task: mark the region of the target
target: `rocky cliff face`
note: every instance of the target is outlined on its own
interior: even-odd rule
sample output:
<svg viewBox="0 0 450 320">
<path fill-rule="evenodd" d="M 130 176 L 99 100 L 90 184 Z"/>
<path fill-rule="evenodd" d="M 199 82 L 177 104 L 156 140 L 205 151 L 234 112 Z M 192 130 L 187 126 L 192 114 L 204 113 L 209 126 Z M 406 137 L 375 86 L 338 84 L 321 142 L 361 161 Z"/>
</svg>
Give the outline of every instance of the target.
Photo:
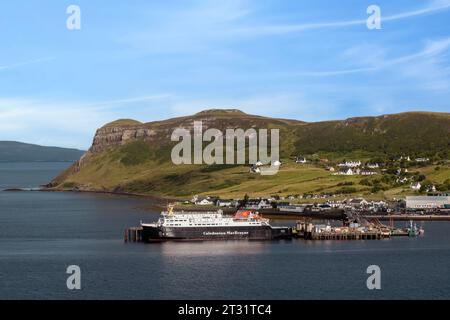
<svg viewBox="0 0 450 320">
<path fill-rule="evenodd" d="M 89 151 L 93 153 L 98 153 L 102 152 L 106 148 L 112 146 L 123 145 L 131 140 L 138 139 L 150 140 L 156 137 L 157 131 L 153 129 L 146 128 L 142 126 L 117 126 L 106 126 L 97 130 L 93 140 L 92 146 L 90 147 Z"/>
<path fill-rule="evenodd" d="M 238 110 L 233 109 L 217 110 L 212 109 L 200 112 L 192 116 L 175 118 L 162 121 L 143 123 L 135 122 L 131 124 L 127 123 L 127 120 L 119 120 L 104 126 L 96 131 L 92 145 L 88 151 L 92 153 L 99 153 L 111 146 L 116 146 L 125 144 L 133 140 L 140 139 L 147 141 L 154 141 L 160 143 L 166 143 L 170 141 L 170 137 L 174 129 L 179 128 L 184 128 L 192 132 L 194 121 L 202 121 L 203 131 L 213 127 L 222 130 L 229 128 L 248 128 L 260 125 L 269 118 L 248 115 Z"/>
<path fill-rule="evenodd" d="M 267 118 L 248 115 L 238 110 L 232 109 L 226 109 L 224 110 L 206 110 L 198 113 L 192 116 L 175 118 L 162 121 L 158 121 L 146 123 L 141 123 L 137 121 L 125 119 L 115 121 L 105 125 L 97 130 L 94 136 L 92 144 L 88 151 L 77 161 L 69 168 L 47 185 L 51 187 L 58 185 L 71 175 L 80 171 L 89 162 L 93 155 L 99 154 L 109 149 L 124 145 L 134 140 L 142 140 L 147 142 L 151 145 L 160 145 L 170 143 L 170 138 L 172 133 L 175 128 L 184 128 L 192 132 L 194 121 L 202 120 L 203 131 L 212 127 L 220 129 L 225 128 L 235 128 L 242 127 L 242 117 L 253 119 L 259 123 Z M 226 119 L 225 122 L 220 120 Z"/>
</svg>

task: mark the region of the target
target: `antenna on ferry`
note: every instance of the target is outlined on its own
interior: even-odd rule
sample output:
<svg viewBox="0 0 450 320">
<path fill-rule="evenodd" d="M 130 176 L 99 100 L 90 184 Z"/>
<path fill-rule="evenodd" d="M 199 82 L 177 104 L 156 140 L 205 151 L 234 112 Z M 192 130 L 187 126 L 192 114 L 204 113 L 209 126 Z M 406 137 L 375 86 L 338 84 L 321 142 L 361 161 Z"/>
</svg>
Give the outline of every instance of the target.
<svg viewBox="0 0 450 320">
<path fill-rule="evenodd" d="M 167 211 L 168 215 L 173 215 L 174 204 L 170 204 L 170 202 L 167 206 Z"/>
</svg>

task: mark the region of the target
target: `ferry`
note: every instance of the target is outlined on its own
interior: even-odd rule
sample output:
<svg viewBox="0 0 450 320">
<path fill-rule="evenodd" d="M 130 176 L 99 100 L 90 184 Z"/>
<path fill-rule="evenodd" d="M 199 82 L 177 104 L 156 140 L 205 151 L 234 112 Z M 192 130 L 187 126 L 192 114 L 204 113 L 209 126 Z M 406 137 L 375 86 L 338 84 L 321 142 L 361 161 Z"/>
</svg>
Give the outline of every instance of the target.
<svg viewBox="0 0 450 320">
<path fill-rule="evenodd" d="M 141 222 L 142 232 L 142 240 L 148 242 L 174 240 L 270 240 L 288 238 L 292 237 L 291 228 L 285 227 L 275 227 L 270 225 L 269 220 L 264 218 L 257 212 L 246 210 L 239 210 L 233 215 L 224 215 L 222 210 L 203 212 L 190 212 L 182 211 L 174 212 L 173 206 L 169 206 L 167 210 L 162 212 L 157 222 L 151 223 L 145 223 Z"/>
</svg>

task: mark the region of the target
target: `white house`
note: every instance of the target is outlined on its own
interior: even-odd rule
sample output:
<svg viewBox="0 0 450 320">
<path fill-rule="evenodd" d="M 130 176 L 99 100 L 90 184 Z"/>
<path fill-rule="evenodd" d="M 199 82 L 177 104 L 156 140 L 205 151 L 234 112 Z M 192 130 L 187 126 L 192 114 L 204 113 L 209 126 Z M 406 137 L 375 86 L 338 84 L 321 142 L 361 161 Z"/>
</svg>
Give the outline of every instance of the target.
<svg viewBox="0 0 450 320">
<path fill-rule="evenodd" d="M 198 198 L 196 202 L 194 203 L 197 205 L 213 205 L 214 203 L 214 201 L 210 199 L 206 198 Z"/>
<path fill-rule="evenodd" d="M 377 163 L 368 163 L 367 166 L 368 168 L 373 169 L 377 169 L 379 168 L 379 164 Z"/>
<path fill-rule="evenodd" d="M 233 200 L 227 199 L 219 199 L 218 201 L 217 199 L 216 205 L 220 207 L 229 207 L 233 206 L 234 202 Z"/>
<path fill-rule="evenodd" d="M 418 162 L 425 162 L 429 161 L 429 158 L 416 158 L 415 161 Z"/>
<path fill-rule="evenodd" d="M 245 206 L 248 209 L 255 209 L 253 210 L 268 208 L 272 208 L 272 206 L 269 200 L 267 199 L 250 199 L 252 200 L 248 200 Z"/>
<path fill-rule="evenodd" d="M 337 166 L 344 167 L 348 167 L 353 168 L 361 166 L 361 162 L 359 161 L 346 161 L 345 163 L 341 163 Z"/>
<path fill-rule="evenodd" d="M 337 174 L 342 175 L 353 175 L 354 173 L 354 172 L 351 168 L 348 168 L 340 170 Z"/>
<path fill-rule="evenodd" d="M 409 178 L 408 180 L 408 177 L 400 177 L 396 179 L 396 183 L 403 183 L 401 184 L 408 182 Z"/>
<path fill-rule="evenodd" d="M 370 171 L 364 170 L 359 173 L 362 175 L 375 175 L 378 173 L 374 171 Z"/>
<path fill-rule="evenodd" d="M 348 204 L 352 206 L 353 207 L 358 207 L 367 206 L 369 202 L 362 198 L 356 198 L 348 201 Z"/>
<path fill-rule="evenodd" d="M 277 160 L 275 161 L 274 161 L 273 165 L 276 166 L 281 166 L 282 163 L 278 160 Z"/>
<path fill-rule="evenodd" d="M 411 189 L 416 190 L 420 190 L 421 186 L 420 182 L 416 182 L 411 184 Z"/>
<path fill-rule="evenodd" d="M 301 157 L 297 157 L 295 162 L 298 164 L 303 164 L 307 162 L 306 159 L 307 158 Z"/>
</svg>

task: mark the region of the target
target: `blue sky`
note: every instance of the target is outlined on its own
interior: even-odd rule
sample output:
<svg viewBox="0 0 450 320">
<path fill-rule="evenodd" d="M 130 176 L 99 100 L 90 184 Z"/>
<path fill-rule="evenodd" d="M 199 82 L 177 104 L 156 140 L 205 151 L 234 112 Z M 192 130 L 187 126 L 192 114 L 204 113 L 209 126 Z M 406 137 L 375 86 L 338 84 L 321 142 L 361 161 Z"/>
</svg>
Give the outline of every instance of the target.
<svg viewBox="0 0 450 320">
<path fill-rule="evenodd" d="M 144 122 L 191 114 L 207 108 L 237 108 L 249 113 L 314 121 L 417 110 L 449 112 L 450 90 L 450 0 L 380 0 L 302 1 L 294 0 L 160 1 L 93 1 L 29 0 L 2 3 L 0 14 L 0 140 L 15 140 L 46 145 L 88 148 L 96 129 L 107 122 L 120 118 L 133 118 Z M 81 30 L 66 29 L 67 6 L 77 4 L 81 10 Z M 374 4 L 381 8 L 381 30 L 370 30 L 366 27 L 367 7 Z"/>
</svg>

